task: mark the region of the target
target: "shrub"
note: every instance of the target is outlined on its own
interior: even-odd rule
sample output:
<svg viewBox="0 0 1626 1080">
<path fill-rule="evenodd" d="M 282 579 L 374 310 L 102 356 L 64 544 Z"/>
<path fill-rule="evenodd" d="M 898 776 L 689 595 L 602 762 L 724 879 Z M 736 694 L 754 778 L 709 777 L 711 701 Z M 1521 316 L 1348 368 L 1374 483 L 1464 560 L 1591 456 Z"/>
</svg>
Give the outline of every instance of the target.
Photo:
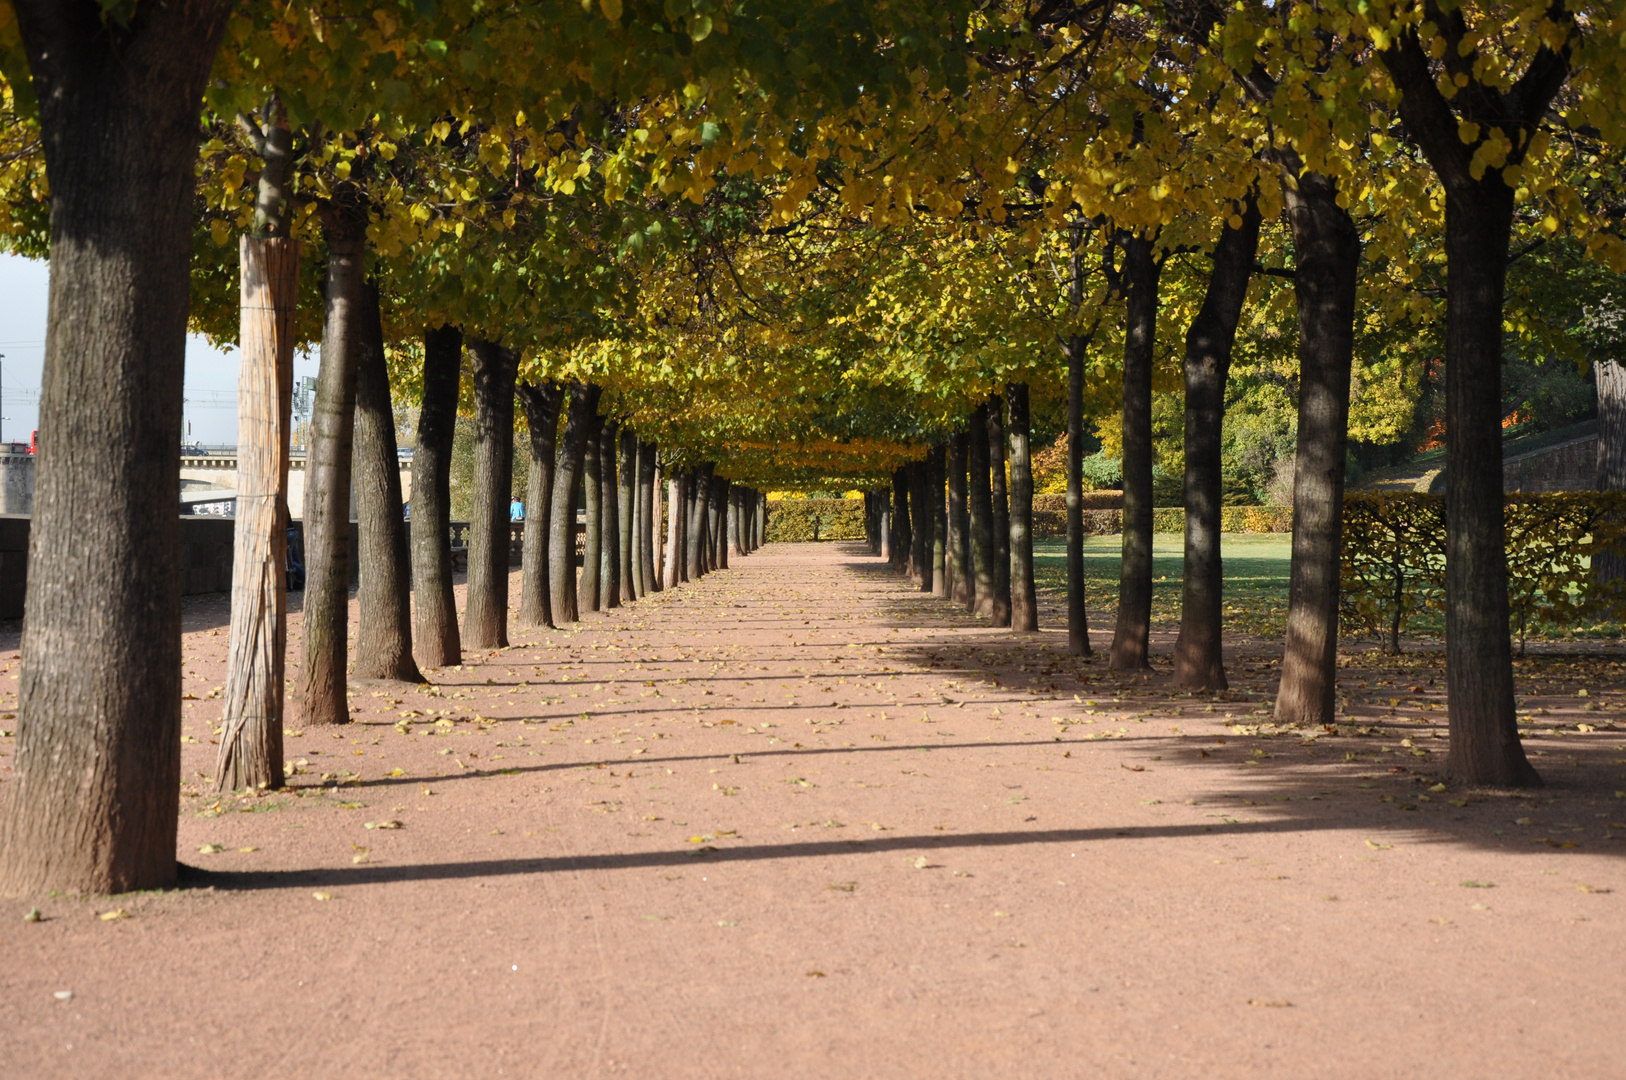
<svg viewBox="0 0 1626 1080">
<path fill-rule="evenodd" d="M 865 539 L 863 499 L 800 499 L 769 500 L 766 534 L 768 542 L 788 542 L 860 540 Z"/>
<path fill-rule="evenodd" d="M 1593 571 L 1594 556 L 1621 553 L 1626 492 L 1565 492 L 1507 495 L 1505 507 L 1510 633 L 1518 634 L 1521 652 L 1530 629 L 1538 625 L 1571 626 L 1580 617 L 1613 617 L 1620 609 L 1622 581 Z M 1444 496 L 1411 493 L 1346 495 L 1345 504 L 1341 604 L 1346 626 L 1381 637 L 1390 651 L 1397 651 L 1406 624 L 1422 613 L 1443 618 L 1445 608 L 1446 516 Z"/>
</svg>

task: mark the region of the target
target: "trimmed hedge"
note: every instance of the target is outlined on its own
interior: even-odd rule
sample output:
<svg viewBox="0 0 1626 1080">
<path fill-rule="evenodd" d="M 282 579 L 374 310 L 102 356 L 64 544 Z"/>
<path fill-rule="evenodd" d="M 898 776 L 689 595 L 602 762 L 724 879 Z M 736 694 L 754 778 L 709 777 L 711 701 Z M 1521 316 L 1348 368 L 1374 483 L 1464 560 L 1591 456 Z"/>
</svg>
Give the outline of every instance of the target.
<svg viewBox="0 0 1626 1080">
<path fill-rule="evenodd" d="M 1611 574 L 1594 573 L 1592 560 L 1601 553 L 1617 556 L 1625 549 L 1626 492 L 1564 492 L 1507 495 L 1505 505 L 1510 631 L 1519 637 L 1521 649 L 1528 631 L 1539 626 L 1573 627 L 1580 618 L 1613 618 L 1619 614 L 1624 582 Z M 1349 629 L 1379 638 L 1395 652 L 1408 623 L 1422 614 L 1443 621 L 1445 605 L 1446 511 L 1445 496 L 1412 493 L 1362 494 L 1345 497 L 1341 593 L 1342 621 Z"/>
<path fill-rule="evenodd" d="M 768 542 L 845 541 L 865 539 L 864 502 L 860 499 L 784 499 L 767 502 L 766 538 Z"/>
<path fill-rule="evenodd" d="M 1289 507 L 1227 506 L 1221 508 L 1221 531 L 1232 533 L 1290 533 L 1292 529 L 1292 513 Z M 1093 491 L 1084 493 L 1084 530 L 1087 535 L 1107 535 L 1121 532 L 1121 491 Z M 1039 539 L 1064 538 L 1066 534 L 1065 495 L 1035 495 L 1033 504 L 1034 538 Z M 1153 509 L 1153 532 L 1183 534 L 1185 517 L 1183 507 L 1162 507 Z"/>
</svg>

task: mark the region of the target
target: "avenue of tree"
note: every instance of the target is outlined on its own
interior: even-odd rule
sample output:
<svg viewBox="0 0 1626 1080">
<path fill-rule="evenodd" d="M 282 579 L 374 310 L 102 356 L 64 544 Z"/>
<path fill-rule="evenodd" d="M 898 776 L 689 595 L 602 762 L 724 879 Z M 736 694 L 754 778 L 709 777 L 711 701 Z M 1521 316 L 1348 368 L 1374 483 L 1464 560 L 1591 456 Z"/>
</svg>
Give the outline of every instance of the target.
<svg viewBox="0 0 1626 1080">
<path fill-rule="evenodd" d="M 1111 461 L 1123 494 L 1122 570 L 1107 663 L 1126 672 L 1150 667 L 1153 506 L 1172 497 L 1185 508 L 1183 594 L 1173 682 L 1192 691 L 1225 690 L 1220 507 L 1279 479 L 1296 522 L 1277 721 L 1312 726 L 1334 720 L 1343 493 L 1357 450 L 1417 446 L 1424 425 L 1444 432 L 1448 482 L 1447 638 L 1451 773 L 1469 785 L 1539 785 L 1515 730 L 1500 456 L 1509 369 L 1550 389 L 1594 368 L 1600 403 L 1616 384 L 1626 289 L 1620 166 L 1626 2 L 1387 0 L 922 3 L 479 0 L 229 6 L 219 0 L 0 0 L 0 244 L 52 265 L 15 768 L 0 815 L 0 892 L 129 890 L 173 882 L 181 716 L 178 480 L 184 340 L 189 327 L 241 348 L 239 480 L 231 643 L 217 784 L 227 791 L 281 786 L 283 723 L 345 724 L 349 678 L 420 680 L 471 652 L 509 644 L 509 496 L 527 502 L 518 623 L 553 628 L 725 567 L 764 542 L 768 490 L 863 490 L 872 544 L 923 589 L 1021 634 L 1038 629 L 1032 551 L 1036 456 L 1060 435 L 1066 458 L 1069 644 L 1079 656 L 1093 651 L 1083 590 L 1082 505 L 1095 468 Z M 287 664 L 283 581 L 292 357 L 300 344 L 321 343 L 302 512 L 307 569 L 301 653 Z M 452 598 L 450 475 L 459 418 L 472 427 L 474 462 L 466 605 L 460 624 Z M 360 631 L 349 654 L 350 506 L 360 518 Z M 409 525 L 395 462 L 403 434 L 416 449 Z"/>
</svg>

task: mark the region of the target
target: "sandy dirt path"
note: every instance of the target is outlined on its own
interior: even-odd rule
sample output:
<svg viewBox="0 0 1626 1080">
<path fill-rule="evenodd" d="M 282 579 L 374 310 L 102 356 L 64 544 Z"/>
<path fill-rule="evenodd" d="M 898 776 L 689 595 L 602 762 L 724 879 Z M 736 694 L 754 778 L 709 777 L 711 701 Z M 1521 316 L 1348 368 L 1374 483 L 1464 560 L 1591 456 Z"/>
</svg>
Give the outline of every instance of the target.
<svg viewBox="0 0 1626 1080">
<path fill-rule="evenodd" d="M 1233 652 L 1234 690 L 1215 699 L 1170 695 L 1163 666 L 1149 678 L 1108 675 L 1103 658 L 1068 660 L 1062 632 L 1014 638 L 916 592 L 855 545 L 772 545 L 701 581 L 555 632 L 514 631 L 514 646 L 432 674 L 435 686 L 355 686 L 354 725 L 289 734 L 292 789 L 246 799 L 210 795 L 226 635 L 223 599 L 188 606 L 185 774 L 179 843 L 188 883 L 163 894 L 0 901 L 0 1076 L 11 1077 L 1291 1077 L 1614 1077 L 1626 1072 L 1626 900 L 1623 735 L 1608 728 L 1622 684 L 1590 685 L 1587 729 L 1531 735 L 1549 789 L 1523 797 L 1436 787 L 1443 719 L 1429 674 L 1363 673 L 1340 732 L 1275 732 L 1262 708 L 1273 681 L 1268 642 Z M 1551 715 L 1577 705 L 1560 663 L 1541 683 Z M 13 744 L 0 738 L 0 799 Z M 15 687 L 15 637 L 0 682 Z"/>
</svg>

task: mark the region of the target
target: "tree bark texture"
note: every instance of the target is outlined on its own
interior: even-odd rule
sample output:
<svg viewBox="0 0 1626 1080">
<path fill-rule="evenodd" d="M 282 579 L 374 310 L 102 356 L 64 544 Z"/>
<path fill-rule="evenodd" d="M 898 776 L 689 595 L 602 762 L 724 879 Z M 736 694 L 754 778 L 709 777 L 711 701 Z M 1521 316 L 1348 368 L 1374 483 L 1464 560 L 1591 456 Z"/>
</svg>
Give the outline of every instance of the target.
<svg viewBox="0 0 1626 1080">
<path fill-rule="evenodd" d="M 601 541 L 599 606 L 601 610 L 616 608 L 620 603 L 621 572 L 620 536 L 619 478 L 617 472 L 617 447 L 619 443 L 619 426 L 614 420 L 607 420 L 600 431 L 599 458 L 601 477 Z"/>
<path fill-rule="evenodd" d="M 989 400 L 986 433 L 989 446 L 994 556 L 993 566 L 992 618 L 996 626 L 1009 627 L 1012 620 L 1010 542 L 1010 513 L 1005 456 L 1004 399 L 996 394 Z"/>
<path fill-rule="evenodd" d="M 472 338 L 469 344 L 475 403 L 475 472 L 469 536 L 468 569 L 463 634 L 463 644 L 474 649 L 495 649 L 508 646 L 507 625 L 511 538 L 508 509 L 511 501 L 515 386 L 520 354 L 495 342 Z"/>
<path fill-rule="evenodd" d="M 278 788 L 283 784 L 283 731 L 287 590 L 286 553 L 286 503 L 294 333 L 299 267 L 299 242 L 286 237 L 258 238 L 245 235 L 240 242 L 241 302 L 237 491 L 228 668 L 215 780 L 218 790 Z"/>
<path fill-rule="evenodd" d="M 1153 502 L 1152 380 L 1162 263 L 1154 255 L 1154 238 L 1131 236 L 1120 241 L 1124 250 L 1123 276 L 1126 312 L 1123 360 L 1122 451 L 1123 496 L 1120 576 L 1116 622 L 1109 658 L 1109 669 L 1135 671 L 1149 668 L 1149 638 L 1153 583 Z"/>
<path fill-rule="evenodd" d="M 969 437 L 963 432 L 950 437 L 946 455 L 947 522 L 948 532 L 947 569 L 951 601 L 968 609 L 972 606 L 974 594 L 971 566 L 967 488 Z"/>
<path fill-rule="evenodd" d="M 520 382 L 516 384 L 516 396 L 525 412 L 529 437 L 529 463 L 527 489 L 527 512 L 524 530 L 520 604 L 517 620 L 521 626 L 554 628 L 550 581 L 552 526 L 551 510 L 555 481 L 559 417 L 565 389 L 551 379 L 536 383 Z"/>
<path fill-rule="evenodd" d="M 967 440 L 969 537 L 971 554 L 972 598 L 972 611 L 978 615 L 991 617 L 994 610 L 994 564 L 996 552 L 993 536 L 994 528 L 987 429 L 988 406 L 984 403 L 974 411 L 970 420 Z"/>
<path fill-rule="evenodd" d="M 1185 358 L 1184 500 L 1186 513 L 1181 625 L 1175 648 L 1174 683 L 1183 689 L 1220 691 L 1228 687 L 1222 656 L 1222 610 L 1223 576 L 1220 546 L 1221 474 L 1221 445 L 1225 389 L 1236 331 L 1257 251 L 1260 217 L 1256 201 L 1250 198 L 1243 210 L 1241 228 L 1225 225 L 1213 252 L 1211 274 L 1204 300 L 1187 334 Z"/>
<path fill-rule="evenodd" d="M 1598 448 L 1596 485 L 1599 491 L 1626 491 L 1626 369 L 1613 359 L 1596 359 L 1593 364 L 1598 406 Z M 1592 557 L 1591 572 L 1596 580 L 1607 585 L 1626 577 L 1626 558 L 1612 551 L 1604 551 Z"/>
<path fill-rule="evenodd" d="M 1275 717 L 1279 725 L 1316 726 L 1334 723 L 1341 561 L 1341 534 L 1356 299 L 1361 249 L 1359 234 L 1349 214 L 1338 205 L 1337 182 L 1320 174 L 1306 173 L 1284 187 L 1286 211 L 1293 238 L 1300 355 L 1299 410 L 1293 499 L 1294 517 L 1286 639 Z"/>
<path fill-rule="evenodd" d="M 620 434 L 617 464 L 618 575 L 618 592 L 621 602 L 632 602 L 640 593 L 635 572 L 637 539 L 635 524 L 637 505 L 636 489 L 637 473 L 637 438 L 628 427 Z"/>
<path fill-rule="evenodd" d="M 708 526 L 712 540 L 712 563 L 714 569 L 726 569 L 728 565 L 727 520 L 727 505 L 732 484 L 725 478 L 714 475 L 711 490 L 711 497 L 708 508 Z"/>
<path fill-rule="evenodd" d="M 328 250 L 323 336 L 307 456 L 303 525 L 306 571 L 303 611 L 302 660 L 295 691 L 295 714 L 304 726 L 345 723 L 349 720 L 346 693 L 348 647 L 349 537 L 352 450 L 359 337 L 358 322 L 363 301 L 366 210 L 356 192 L 340 188 L 341 196 L 325 214 L 324 233 Z"/>
<path fill-rule="evenodd" d="M 450 466 L 462 365 L 462 335 L 459 328 L 445 325 L 426 331 L 424 343 L 423 391 L 413 463 L 412 524 L 413 583 L 415 606 L 414 656 L 421 668 L 440 668 L 461 663 L 461 640 L 456 613 L 450 545 Z"/>
<path fill-rule="evenodd" d="M 1038 628 L 1032 544 L 1032 515 L 1033 485 L 1031 467 L 1029 394 L 1027 383 L 1014 383 L 1007 386 L 1010 487 L 1009 569 L 1011 589 L 1011 629 L 1020 632 L 1035 632 Z"/>
<path fill-rule="evenodd" d="M 911 532 L 910 511 L 908 496 L 908 465 L 903 465 L 894 470 L 892 489 L 893 525 L 893 563 L 901 573 L 909 574 L 913 543 Z"/>
<path fill-rule="evenodd" d="M 11 895 L 55 889 L 108 893 L 165 886 L 175 882 L 181 707 L 179 455 L 196 156 L 202 93 L 226 20 L 226 5 L 202 1 L 139 5 L 121 26 L 90 0 L 20 0 L 12 5 L 32 75 L 51 196 L 49 312 L 40 408 L 41 448 L 31 532 L 16 751 L 0 826 L 0 893 Z"/>
<path fill-rule="evenodd" d="M 640 513 L 638 556 L 641 567 L 642 584 L 639 596 L 661 591 L 661 582 L 656 570 L 660 560 L 658 544 L 661 520 L 659 493 L 661 488 L 657 475 L 658 446 L 640 440 L 638 458 L 638 498 Z"/>
<path fill-rule="evenodd" d="M 365 282 L 358 320 L 357 379 L 352 472 L 357 495 L 359 574 L 359 618 L 353 674 L 357 678 L 424 681 L 412 654 L 411 573 L 395 429 L 395 422 L 376 281 Z"/>
<path fill-rule="evenodd" d="M 603 597 L 604 520 L 602 442 L 606 425 L 603 417 L 595 417 L 588 434 L 583 465 L 583 484 L 585 519 L 583 564 L 580 582 L 580 600 L 586 610 L 596 611 L 601 609 Z"/>
<path fill-rule="evenodd" d="M 668 516 L 663 584 L 666 589 L 674 588 L 683 578 L 685 544 L 682 535 L 686 521 L 684 483 L 681 473 L 675 473 L 668 482 L 667 512 Z"/>
<path fill-rule="evenodd" d="M 551 537 L 549 555 L 549 589 L 555 627 L 579 620 L 575 561 L 576 505 L 587 441 L 592 429 L 601 391 L 595 384 L 572 381 L 570 388 L 570 403 L 556 470 L 553 497 L 549 509 Z"/>
<path fill-rule="evenodd" d="M 688 489 L 685 494 L 689 502 L 687 517 L 686 544 L 686 562 L 689 580 L 697 580 L 709 571 L 708 556 L 710 541 L 707 531 L 707 506 L 709 502 L 714 464 L 707 462 L 691 471 Z"/>
<path fill-rule="evenodd" d="M 1084 577 L 1082 497 L 1083 388 L 1087 343 L 1085 338 L 1075 335 L 1068 339 L 1065 348 L 1069 375 L 1067 436 L 1066 539 L 1069 655 L 1092 656 L 1093 650 L 1089 637 Z"/>
<path fill-rule="evenodd" d="M 910 463 L 910 489 L 911 519 L 915 526 L 913 534 L 913 561 L 916 585 L 922 592 L 931 592 L 933 587 L 932 555 L 933 543 L 933 516 L 930 499 L 931 471 L 928 461 L 923 460 Z"/>
<path fill-rule="evenodd" d="M 945 493 L 946 477 L 946 443 L 937 443 L 928 453 L 928 484 L 927 501 L 931 511 L 932 530 L 931 567 L 931 590 L 934 596 L 947 598 L 949 586 L 947 561 L 948 531 Z"/>
</svg>

